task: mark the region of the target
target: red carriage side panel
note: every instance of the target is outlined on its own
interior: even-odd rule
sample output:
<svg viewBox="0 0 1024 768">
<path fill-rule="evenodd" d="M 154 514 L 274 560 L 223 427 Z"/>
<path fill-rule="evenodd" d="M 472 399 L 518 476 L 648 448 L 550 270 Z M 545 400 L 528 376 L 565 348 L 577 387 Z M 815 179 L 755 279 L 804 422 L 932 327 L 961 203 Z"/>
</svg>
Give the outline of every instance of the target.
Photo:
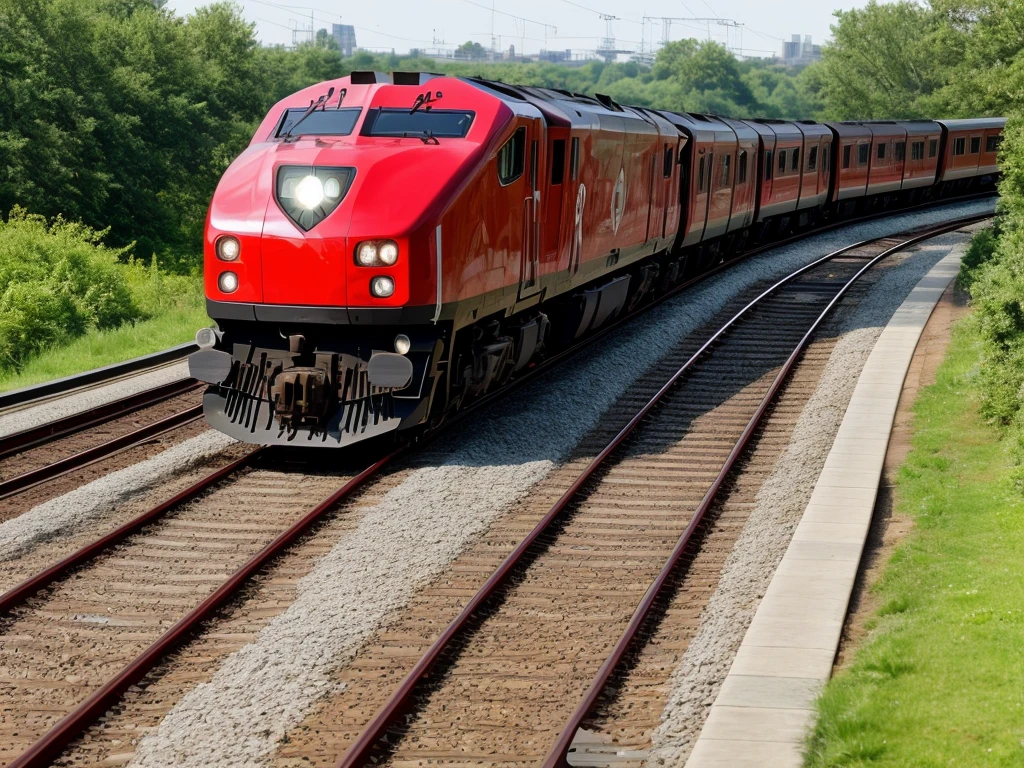
<svg viewBox="0 0 1024 768">
<path fill-rule="evenodd" d="M 906 160 L 904 166 L 902 185 L 903 190 L 929 187 L 935 183 L 937 175 L 942 132 L 941 126 L 935 121 L 902 121 L 898 123 L 907 133 L 907 141 Z"/>
<path fill-rule="evenodd" d="M 836 136 L 834 159 L 834 168 L 830 198 L 830 202 L 837 202 L 854 198 L 863 197 L 866 193 L 871 152 L 871 131 L 863 125 L 852 123 L 826 123 Z"/>
</svg>

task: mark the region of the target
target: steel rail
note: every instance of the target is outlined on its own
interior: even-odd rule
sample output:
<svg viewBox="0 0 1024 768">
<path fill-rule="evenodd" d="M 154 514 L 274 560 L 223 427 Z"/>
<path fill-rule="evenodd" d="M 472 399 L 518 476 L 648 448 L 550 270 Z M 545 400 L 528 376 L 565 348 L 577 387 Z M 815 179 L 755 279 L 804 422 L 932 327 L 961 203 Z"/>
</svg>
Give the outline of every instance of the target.
<svg viewBox="0 0 1024 768">
<path fill-rule="evenodd" d="M 217 483 L 252 463 L 265 449 L 261 447 L 213 472 L 146 512 L 134 518 L 33 576 L 23 581 L 0 596 L 0 616 L 7 614 L 46 587 L 95 558 L 148 525 L 154 523 L 176 507 L 195 498 Z"/>
<path fill-rule="evenodd" d="M 855 283 L 867 272 L 885 258 L 916 244 L 990 216 L 973 217 L 937 226 L 905 240 L 870 259 L 844 284 L 815 320 L 782 366 L 712 484 L 701 501 L 687 527 L 680 536 L 671 554 L 656 578 L 649 587 L 622 635 L 594 678 L 583 699 L 574 712 L 542 764 L 544 768 L 568 768 L 567 756 L 576 733 L 594 706 L 612 674 L 636 638 L 650 612 L 678 564 L 722 486 L 753 437 L 755 432 L 817 330 Z"/>
<path fill-rule="evenodd" d="M 0 482 L 0 500 L 4 499 L 50 480 L 106 458 L 119 451 L 196 420 L 202 417 L 202 406 L 198 405 L 184 410 L 123 435 L 50 464 L 24 473 Z"/>
<path fill-rule="evenodd" d="M 360 488 L 366 481 L 375 476 L 403 452 L 406 447 L 401 447 L 367 467 L 278 536 L 237 570 L 223 584 L 111 679 L 63 718 L 25 752 L 9 764 L 7 768 L 42 768 L 49 765 L 68 745 L 121 699 L 124 693 L 153 669 L 173 650 L 238 593 L 251 577 L 287 549 L 338 503 Z"/>
<path fill-rule="evenodd" d="M 63 438 L 91 427 L 111 421 L 141 409 L 153 406 L 174 397 L 186 394 L 200 388 L 204 385 L 194 379 L 182 379 L 119 399 L 76 414 L 8 435 L 0 439 L 0 459 Z"/>
<path fill-rule="evenodd" d="M 102 385 L 131 374 L 139 373 L 158 368 L 187 356 L 200 348 L 193 341 L 140 357 L 62 378 L 6 392 L 0 394 L 0 410 L 21 405 L 30 405 L 57 395 L 62 395 L 91 386 Z"/>
<path fill-rule="evenodd" d="M 830 253 L 796 270 L 769 287 L 746 305 L 708 339 L 631 419 L 590 463 L 547 513 L 507 557 L 419 660 L 338 763 L 338 768 L 355 768 L 370 762 L 372 751 L 388 729 L 411 703 L 416 689 L 443 653 L 467 627 L 474 615 L 517 569 L 531 547 L 558 519 L 587 482 L 609 457 L 686 374 L 722 337 L 754 308 L 780 288 L 812 269 L 867 244 L 887 239 L 883 237 L 859 242 Z M 783 368 L 787 374 L 819 325 L 856 279 L 883 258 L 918 242 L 991 216 L 987 214 L 962 219 L 923 231 L 869 261 L 837 295 L 803 338 Z M 727 460 L 727 469 L 723 469 L 702 505 L 705 510 L 717 492 L 786 377 L 780 373 L 752 421 Z M 602 666 L 603 679 L 596 692 L 593 685 L 586 698 L 588 711 L 622 653 Z M 687 543 L 700 521 L 696 516 L 684 533 Z M 644 617 L 657 594 L 650 589 L 644 601 Z M 563 739 L 560 738 L 552 752 L 559 748 Z M 676 548 L 680 555 L 686 543 Z M 679 558 L 674 549 L 674 562 Z"/>
</svg>

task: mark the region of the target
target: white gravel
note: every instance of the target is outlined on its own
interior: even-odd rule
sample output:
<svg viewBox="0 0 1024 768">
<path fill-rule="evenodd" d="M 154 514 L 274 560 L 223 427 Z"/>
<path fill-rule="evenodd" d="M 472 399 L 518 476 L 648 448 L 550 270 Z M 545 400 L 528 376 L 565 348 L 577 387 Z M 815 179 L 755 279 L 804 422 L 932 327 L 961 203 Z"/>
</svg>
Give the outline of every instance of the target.
<svg viewBox="0 0 1024 768">
<path fill-rule="evenodd" d="M 25 553 L 40 543 L 58 536 L 70 534 L 87 522 L 104 517 L 135 495 L 159 486 L 179 473 L 206 462 L 236 441 L 224 435 L 211 430 L 172 447 L 149 459 L 105 476 L 63 495 L 47 501 L 17 517 L 0 524 L 0 561 L 8 561 Z"/>
<path fill-rule="evenodd" d="M 646 764 L 683 768 L 727 674 L 744 635 L 801 518 L 832 445 L 863 366 L 891 315 L 930 268 L 951 251 L 963 252 L 966 244 L 946 235 L 923 246 L 906 262 L 888 271 L 855 308 L 837 317 L 836 330 L 843 334 L 834 347 L 817 388 L 802 411 L 790 443 L 756 497 L 755 506 L 744 529 L 727 560 L 717 588 L 703 612 L 700 627 L 670 679 L 670 696 L 659 727 L 652 736 L 652 749 Z"/>
<path fill-rule="evenodd" d="M 774 277 L 852 240 L 895 233 L 909 226 L 992 209 L 990 200 L 855 226 L 838 233 L 828 233 L 742 263 L 668 302 L 554 373 L 514 394 L 438 442 L 425 459 L 434 464 L 418 470 L 365 513 L 356 529 L 345 536 L 299 585 L 296 601 L 262 631 L 254 642 L 230 656 L 210 682 L 199 685 L 177 704 L 156 730 L 144 736 L 130 764 L 158 768 L 172 765 L 202 768 L 266 765 L 280 738 L 308 712 L 317 699 L 329 691 L 331 671 L 345 663 L 388 617 L 405 605 L 416 590 L 437 574 L 475 538 L 563 459 L 623 391 L 682 338 L 716 312 L 735 293 L 763 279 Z"/>
<path fill-rule="evenodd" d="M 125 378 L 110 384 L 88 389 L 65 396 L 52 398 L 41 404 L 22 408 L 16 406 L 6 413 L 0 413 L 0 438 L 72 415 L 88 411 L 101 405 L 162 385 L 189 378 L 187 361 L 161 367 L 154 371 Z"/>
</svg>

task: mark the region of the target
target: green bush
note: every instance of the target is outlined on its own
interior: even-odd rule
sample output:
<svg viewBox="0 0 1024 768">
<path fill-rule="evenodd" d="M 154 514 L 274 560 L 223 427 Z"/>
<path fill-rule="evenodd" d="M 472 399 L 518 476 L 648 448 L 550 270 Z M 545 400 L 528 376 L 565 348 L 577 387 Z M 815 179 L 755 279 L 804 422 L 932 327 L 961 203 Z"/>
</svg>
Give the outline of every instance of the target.
<svg viewBox="0 0 1024 768">
<path fill-rule="evenodd" d="M 15 207 L 6 223 L 0 222 L 0 370 L 18 370 L 28 358 L 47 348 L 63 345 L 93 329 L 105 330 L 202 302 L 195 278 L 163 275 L 154 263 L 148 267 L 131 258 L 131 246 L 115 250 L 102 244 L 104 233 L 59 217 L 49 224 L 44 218 Z"/>
</svg>

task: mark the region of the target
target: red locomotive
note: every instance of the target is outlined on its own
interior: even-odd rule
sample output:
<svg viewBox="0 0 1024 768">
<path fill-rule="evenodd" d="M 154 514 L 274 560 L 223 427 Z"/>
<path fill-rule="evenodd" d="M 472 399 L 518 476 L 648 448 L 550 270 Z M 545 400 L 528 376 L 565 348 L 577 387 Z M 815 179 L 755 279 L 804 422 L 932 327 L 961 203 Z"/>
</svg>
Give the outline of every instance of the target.
<svg viewBox="0 0 1024 768">
<path fill-rule="evenodd" d="M 205 242 L 205 288 L 209 313 L 220 329 L 201 331 L 191 365 L 193 376 L 211 384 L 204 398 L 206 418 L 216 429 L 253 443 L 342 446 L 384 434 L 423 428 L 499 387 L 551 351 L 564 348 L 622 314 L 760 241 L 862 210 L 960 194 L 994 184 L 1004 119 L 827 124 L 723 118 L 622 106 L 607 97 L 428 74 L 355 72 L 349 77 L 308 88 L 276 104 L 220 182 L 209 210 Z"/>
</svg>

